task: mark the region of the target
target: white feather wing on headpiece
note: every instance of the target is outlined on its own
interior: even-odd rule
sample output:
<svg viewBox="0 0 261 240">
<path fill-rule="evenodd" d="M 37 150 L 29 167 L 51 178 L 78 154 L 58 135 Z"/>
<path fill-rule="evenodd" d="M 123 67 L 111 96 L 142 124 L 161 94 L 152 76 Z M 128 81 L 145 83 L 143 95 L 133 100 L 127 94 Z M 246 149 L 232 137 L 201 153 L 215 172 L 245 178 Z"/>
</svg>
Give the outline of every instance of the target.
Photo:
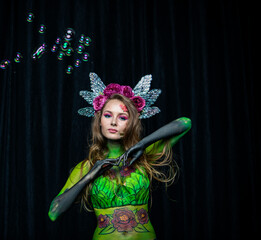
<svg viewBox="0 0 261 240">
<path fill-rule="evenodd" d="M 144 98 L 144 97 L 147 93 L 149 91 L 152 79 L 152 75 L 146 75 L 141 78 L 141 79 L 134 88 L 133 91 L 135 96 L 139 96 Z"/>
<path fill-rule="evenodd" d="M 92 71 L 89 75 L 90 79 L 91 89 L 92 89 L 94 98 L 95 98 L 100 95 L 104 93 L 103 92 L 106 87 L 105 85 L 96 73 L 92 73 Z"/>
</svg>

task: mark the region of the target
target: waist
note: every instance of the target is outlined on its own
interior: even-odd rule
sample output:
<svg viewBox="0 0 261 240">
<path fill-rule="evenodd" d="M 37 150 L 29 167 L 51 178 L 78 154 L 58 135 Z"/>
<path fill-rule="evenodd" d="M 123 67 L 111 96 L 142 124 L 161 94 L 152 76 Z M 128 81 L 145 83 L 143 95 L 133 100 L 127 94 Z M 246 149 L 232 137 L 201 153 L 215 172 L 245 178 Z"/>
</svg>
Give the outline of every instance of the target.
<svg viewBox="0 0 261 240">
<path fill-rule="evenodd" d="M 142 209 L 144 209 L 148 214 L 148 204 L 145 204 L 141 205 L 129 205 L 113 207 L 106 208 L 102 209 L 94 208 L 95 214 L 97 218 L 100 215 L 105 215 L 103 214 L 111 215 L 115 214 L 115 210 L 117 213 L 119 210 L 123 210 L 126 209 L 131 212 L 136 213 Z M 138 214 L 134 214 L 135 216 Z"/>
<path fill-rule="evenodd" d="M 115 207 L 103 209 L 94 209 L 97 219 L 98 225 L 95 231 L 95 236 L 105 240 L 104 236 L 117 237 L 124 239 L 153 239 L 155 233 L 153 228 L 149 219 L 148 208 L 148 204 L 142 205 L 128 205 L 119 207 Z"/>
</svg>

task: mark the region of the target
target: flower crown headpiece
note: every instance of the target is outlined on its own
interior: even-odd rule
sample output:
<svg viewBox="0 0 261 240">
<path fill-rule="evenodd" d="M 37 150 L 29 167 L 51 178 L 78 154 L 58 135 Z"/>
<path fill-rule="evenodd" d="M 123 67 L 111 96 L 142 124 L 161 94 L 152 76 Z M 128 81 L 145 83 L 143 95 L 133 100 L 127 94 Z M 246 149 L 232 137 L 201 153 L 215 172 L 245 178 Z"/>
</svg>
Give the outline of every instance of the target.
<svg viewBox="0 0 261 240">
<path fill-rule="evenodd" d="M 140 114 L 139 118 L 141 119 L 148 118 L 160 112 L 160 108 L 153 106 L 152 108 L 151 106 L 157 99 L 161 92 L 161 89 L 154 89 L 149 91 L 152 79 L 152 75 L 147 75 L 141 78 L 137 85 L 133 89 L 128 86 L 123 86 L 118 84 L 112 83 L 107 86 L 106 87 L 96 73 L 90 73 L 89 75 L 92 92 L 86 90 L 79 93 L 89 104 L 93 105 L 93 107 L 87 107 L 79 109 L 78 112 L 81 115 L 89 117 L 93 117 L 96 111 L 100 111 L 106 102 L 109 97 L 114 94 L 120 94 L 132 100 L 137 110 Z"/>
</svg>

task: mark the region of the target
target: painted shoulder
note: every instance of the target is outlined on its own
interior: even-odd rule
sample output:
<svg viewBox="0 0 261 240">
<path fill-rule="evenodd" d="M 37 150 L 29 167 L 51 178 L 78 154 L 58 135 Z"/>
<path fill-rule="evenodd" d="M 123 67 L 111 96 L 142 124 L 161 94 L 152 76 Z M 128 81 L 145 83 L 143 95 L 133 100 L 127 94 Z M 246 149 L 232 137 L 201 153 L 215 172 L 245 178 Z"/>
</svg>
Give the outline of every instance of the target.
<svg viewBox="0 0 261 240">
<path fill-rule="evenodd" d="M 65 184 L 62 189 L 59 193 L 58 195 L 62 194 L 64 191 L 69 189 L 77 183 L 84 176 L 88 173 L 89 169 L 88 164 L 86 160 L 84 160 L 77 164 L 72 170 Z"/>
</svg>

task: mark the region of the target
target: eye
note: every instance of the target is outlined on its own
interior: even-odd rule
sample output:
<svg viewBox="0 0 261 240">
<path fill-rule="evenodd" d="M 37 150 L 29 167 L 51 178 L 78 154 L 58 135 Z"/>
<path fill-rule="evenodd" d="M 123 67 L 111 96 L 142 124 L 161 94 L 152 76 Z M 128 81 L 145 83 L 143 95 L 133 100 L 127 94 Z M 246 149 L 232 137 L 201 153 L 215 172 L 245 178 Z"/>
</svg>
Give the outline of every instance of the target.
<svg viewBox="0 0 261 240">
<path fill-rule="evenodd" d="M 126 116 L 120 116 L 119 119 L 123 121 L 129 120 L 128 119 L 128 117 Z"/>
<path fill-rule="evenodd" d="M 105 118 L 110 118 L 111 116 L 111 115 L 107 113 L 105 114 L 104 115 Z"/>
</svg>

